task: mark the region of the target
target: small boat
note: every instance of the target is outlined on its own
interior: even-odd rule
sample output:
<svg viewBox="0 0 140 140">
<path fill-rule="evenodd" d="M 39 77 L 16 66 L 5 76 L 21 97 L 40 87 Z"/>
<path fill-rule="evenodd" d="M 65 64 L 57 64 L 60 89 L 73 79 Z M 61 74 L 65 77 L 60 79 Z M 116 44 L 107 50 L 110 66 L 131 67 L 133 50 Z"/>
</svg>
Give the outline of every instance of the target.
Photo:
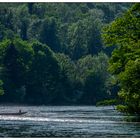
<svg viewBox="0 0 140 140">
<path fill-rule="evenodd" d="M 0 115 L 22 115 L 28 113 L 26 112 L 19 112 L 15 113 L 0 113 Z"/>
</svg>

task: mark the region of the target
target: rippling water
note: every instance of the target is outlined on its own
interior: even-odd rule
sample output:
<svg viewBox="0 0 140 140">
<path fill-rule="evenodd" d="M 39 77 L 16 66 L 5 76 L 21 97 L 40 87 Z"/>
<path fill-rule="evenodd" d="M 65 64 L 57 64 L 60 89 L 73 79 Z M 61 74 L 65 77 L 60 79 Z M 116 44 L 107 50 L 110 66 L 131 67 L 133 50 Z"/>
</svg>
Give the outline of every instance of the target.
<svg viewBox="0 0 140 140">
<path fill-rule="evenodd" d="M 140 123 L 138 122 L 126 122 L 125 123 L 123 114 L 119 113 L 112 108 L 114 107 L 105 107 L 85 106 L 0 106 L 0 111 L 3 112 L 16 112 L 20 109 L 23 111 L 27 111 L 28 113 L 21 116 L 4 116 L 0 115 L 0 137 L 73 137 L 73 138 L 77 137 L 81 138 L 88 137 L 86 138 L 93 137 L 140 137 Z"/>
</svg>

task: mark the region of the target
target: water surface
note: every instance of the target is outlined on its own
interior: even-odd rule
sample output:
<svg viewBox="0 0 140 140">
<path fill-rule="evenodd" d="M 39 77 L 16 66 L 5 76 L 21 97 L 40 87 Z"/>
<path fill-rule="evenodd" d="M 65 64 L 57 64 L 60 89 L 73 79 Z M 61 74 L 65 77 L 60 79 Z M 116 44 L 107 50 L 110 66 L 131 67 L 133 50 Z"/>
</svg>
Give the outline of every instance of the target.
<svg viewBox="0 0 140 140">
<path fill-rule="evenodd" d="M 140 123 L 138 122 L 126 122 L 125 123 L 123 114 L 117 112 L 114 108 L 110 106 L 106 107 L 84 106 L 4 106 L 0 105 L 0 111 L 3 112 L 16 112 L 20 109 L 23 111 L 27 111 L 28 113 L 21 116 L 4 116 L 0 115 L 0 137 L 71 137 L 75 138 L 77 137 L 82 138 L 87 137 L 85 138 L 96 137 L 140 137 Z"/>
</svg>

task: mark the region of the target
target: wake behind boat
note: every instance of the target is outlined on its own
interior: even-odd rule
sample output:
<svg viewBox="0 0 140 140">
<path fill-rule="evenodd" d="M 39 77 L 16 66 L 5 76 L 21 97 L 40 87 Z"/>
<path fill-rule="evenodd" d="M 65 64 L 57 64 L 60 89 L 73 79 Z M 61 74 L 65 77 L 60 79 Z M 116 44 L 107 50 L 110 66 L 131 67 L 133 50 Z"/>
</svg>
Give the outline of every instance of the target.
<svg viewBox="0 0 140 140">
<path fill-rule="evenodd" d="M 17 112 L 13 113 L 0 113 L 0 115 L 22 115 L 28 113 L 26 112 Z"/>
</svg>

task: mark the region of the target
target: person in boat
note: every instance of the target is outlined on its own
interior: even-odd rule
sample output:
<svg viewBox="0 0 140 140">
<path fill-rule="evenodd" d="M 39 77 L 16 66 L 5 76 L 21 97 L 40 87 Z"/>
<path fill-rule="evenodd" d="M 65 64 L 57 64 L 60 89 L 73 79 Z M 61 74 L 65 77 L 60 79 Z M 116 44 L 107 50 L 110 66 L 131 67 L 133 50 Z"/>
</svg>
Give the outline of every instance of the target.
<svg viewBox="0 0 140 140">
<path fill-rule="evenodd" d="M 21 113 L 21 109 L 19 109 L 19 113 Z"/>
</svg>

